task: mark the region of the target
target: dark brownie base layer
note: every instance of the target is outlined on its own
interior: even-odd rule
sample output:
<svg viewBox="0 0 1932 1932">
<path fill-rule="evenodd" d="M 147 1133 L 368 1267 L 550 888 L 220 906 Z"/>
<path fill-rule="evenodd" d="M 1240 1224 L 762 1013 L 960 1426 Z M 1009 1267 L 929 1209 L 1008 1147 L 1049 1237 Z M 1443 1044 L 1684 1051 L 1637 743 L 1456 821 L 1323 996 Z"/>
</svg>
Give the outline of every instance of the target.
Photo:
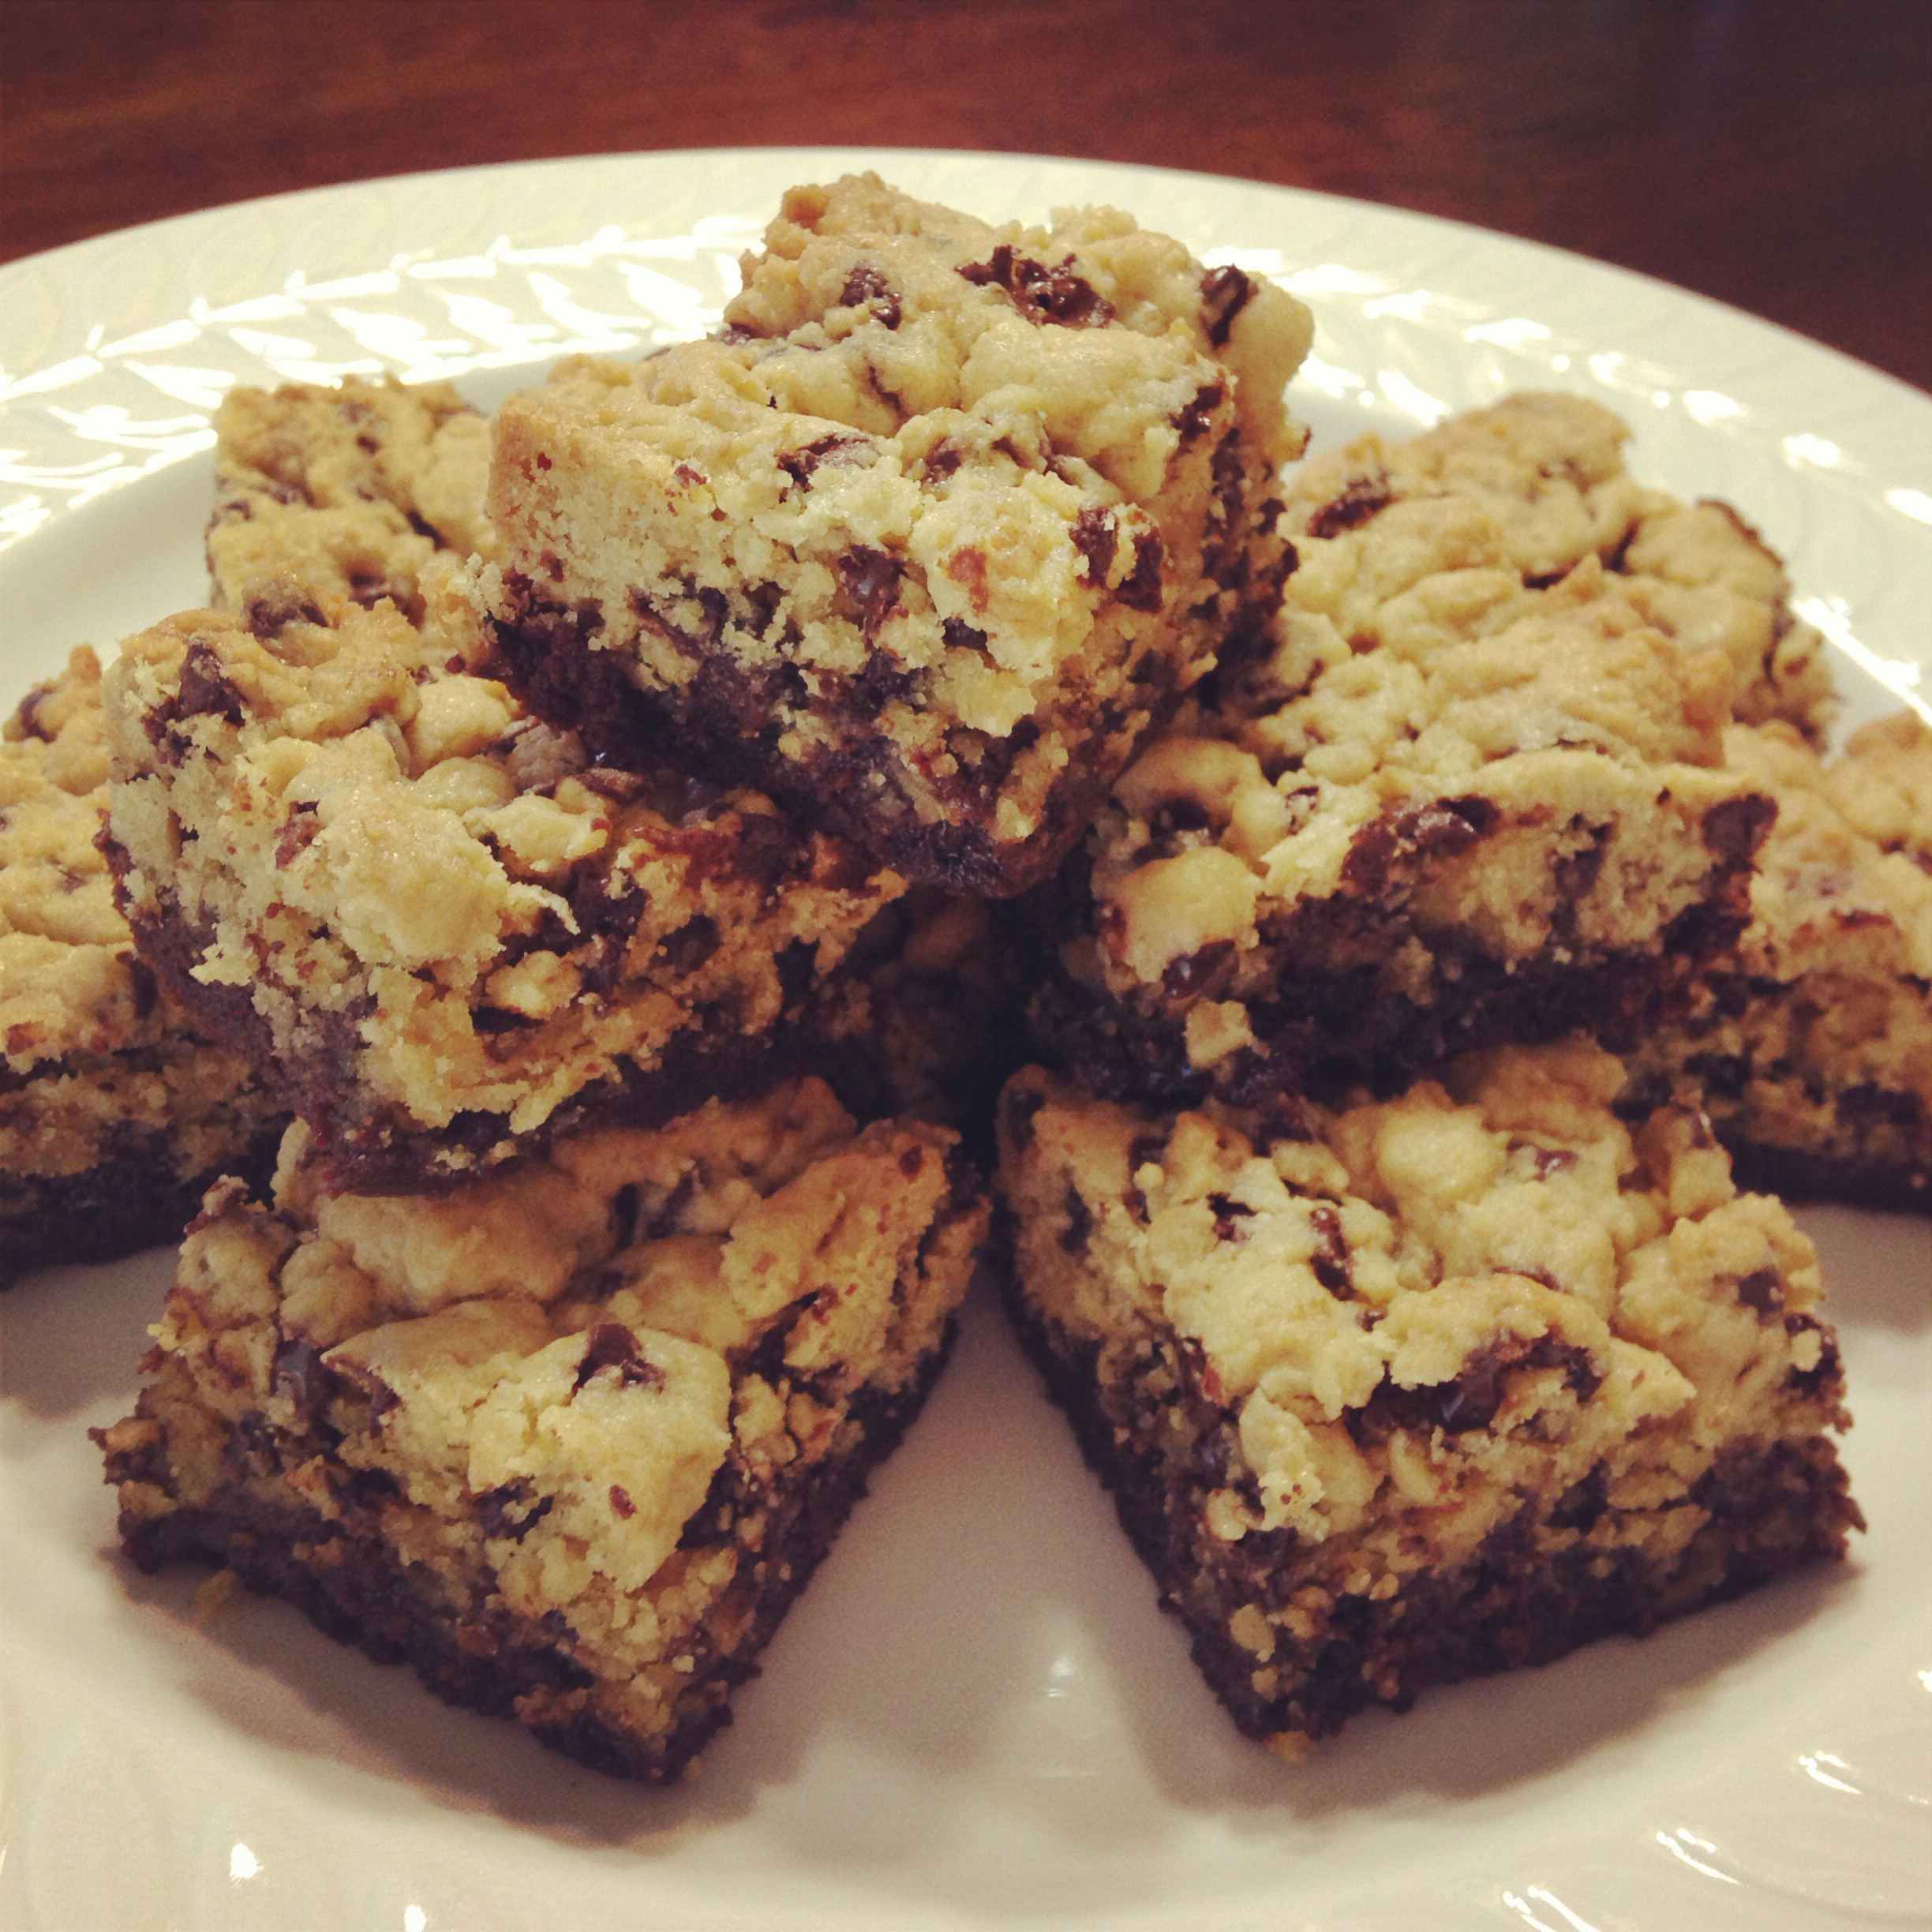
<svg viewBox="0 0 1932 1932">
<path fill-rule="evenodd" d="M 1188 1628 L 1196 1664 L 1244 1735 L 1263 1740 L 1286 1732 L 1316 1739 L 1336 1732 L 1351 1714 L 1377 1703 L 1406 1710 L 1425 1687 L 1557 1659 L 1605 1635 L 1647 1634 L 1664 1620 L 1742 1593 L 1797 1566 L 1844 1556 L 1848 1533 L 1865 1526 L 1832 1444 L 1822 1439 L 1721 1458 L 1697 1486 L 1694 1498 L 1711 1518 L 1666 1571 L 1636 1554 L 1579 1545 L 1552 1563 L 1535 1557 L 1530 1511 L 1504 1523 L 1485 1541 L 1474 1563 L 1431 1577 L 1413 1578 L 1386 1604 L 1340 1593 L 1305 1641 L 1279 1630 L 1271 1665 L 1283 1690 L 1264 1697 L 1253 1686 L 1258 1660 L 1230 1637 L 1228 1621 L 1238 1605 L 1264 1593 L 1271 1556 L 1279 1557 L 1286 1531 L 1220 1544 L 1204 1529 L 1200 1508 L 1215 1472 L 1175 1474 L 1146 1421 L 1110 1410 L 1090 1372 L 1062 1357 L 1066 1339 L 1050 1333 L 1009 1286 L 1008 1309 L 1054 1402 L 1069 1416 L 1085 1459 L 1113 1496 L 1121 1525 L 1159 1586 L 1160 1603 Z"/>
<path fill-rule="evenodd" d="M 0 1173 L 0 1291 L 34 1269 L 73 1264 L 96 1264 L 114 1261 L 150 1248 L 178 1244 L 208 1187 L 225 1173 L 238 1174 L 253 1188 L 264 1187 L 271 1173 L 285 1123 L 278 1121 L 223 1166 L 181 1180 L 175 1176 L 165 1135 L 136 1134 L 111 1158 L 89 1169 L 61 1177 Z"/>
<path fill-rule="evenodd" d="M 1454 1000 L 1422 1007 L 1386 993 L 1372 968 L 1339 979 L 1302 978 L 1279 1001 L 1247 1007 L 1257 1047 L 1239 1049 L 1207 1069 L 1194 1067 L 1187 1052 L 1184 1017 L 1169 1018 L 1122 1004 L 1102 1002 L 1053 969 L 1029 1008 L 1029 1020 L 1041 1054 L 1097 1097 L 1191 1106 L 1209 1097 L 1265 1110 L 1303 1095 L 1333 1100 L 1361 1087 L 1386 1098 L 1459 1054 L 1499 1045 L 1534 1045 L 1583 1033 L 1614 1050 L 1632 1043 L 1683 1004 L 1694 966 L 1688 956 L 1638 953 L 1580 966 L 1550 960 L 1529 962 L 1512 973 L 1495 961 L 1472 955 L 1460 961 Z"/>
<path fill-rule="evenodd" d="M 422 1567 L 403 1563 L 380 1533 L 380 1485 L 325 1459 L 323 1466 L 341 1518 L 333 1522 L 283 1492 L 271 1502 L 238 1481 L 200 1506 L 150 1520 L 120 1519 L 125 1552 L 144 1572 L 186 1558 L 230 1569 L 250 1590 L 286 1599 L 328 1635 L 382 1663 L 409 1663 L 427 1687 L 449 1704 L 496 1717 L 520 1719 L 544 1746 L 604 1773 L 656 1784 L 675 1778 L 732 1716 L 728 1700 L 735 1687 L 759 1672 L 758 1657 L 866 1491 L 869 1474 L 897 1446 L 922 1405 L 952 1346 L 951 1327 L 915 1383 L 896 1395 L 862 1394 L 852 1406 L 860 1438 L 844 1457 L 818 1462 L 804 1477 L 758 1488 L 730 1455 L 691 1522 L 713 1524 L 754 1507 L 768 1512 L 765 1539 L 711 1612 L 710 1622 L 744 1633 L 728 1653 L 708 1649 L 702 1627 L 689 1642 L 695 1664 L 669 1735 L 645 1740 L 588 1711 L 558 1720 L 539 1694 L 527 1714 L 516 1707 L 533 1693 L 577 1690 L 593 1681 L 541 1624 L 489 1603 L 486 1583 L 452 1604 L 448 1584 Z M 283 1475 L 321 1451 L 313 1440 L 278 1444 L 267 1428 L 232 1431 L 227 1455 L 239 1470 Z M 160 1445 L 146 1454 L 118 1455 L 98 1429 L 91 1436 L 107 1452 L 107 1481 L 168 1485 L 170 1477 Z"/>
<path fill-rule="evenodd" d="M 499 650 L 519 699 L 549 724 L 575 732 L 593 754 L 628 769 L 696 760 L 717 782 L 757 786 L 818 829 L 845 838 L 914 882 L 998 898 L 1009 897 L 1048 878 L 1084 832 L 1142 739 L 1170 717 L 1178 700 L 1170 665 L 1149 660 L 1147 678 L 1093 718 L 1090 742 L 1055 787 L 1041 824 L 1024 840 L 999 841 L 991 833 L 1001 789 L 1016 758 L 1038 739 L 1038 727 L 1024 720 L 1006 739 L 987 741 L 951 780 L 946 822 L 927 821 L 894 784 L 897 759 L 862 709 L 850 707 L 844 749 L 805 762 L 779 755 L 773 680 L 798 675 L 781 667 L 760 680 L 733 669 L 718 657 L 702 656 L 691 684 L 676 698 L 649 698 L 630 681 L 616 653 L 592 649 L 586 622 L 567 611 L 528 600 L 517 620 L 494 626 Z M 1129 735 L 1121 731 L 1130 715 L 1145 713 L 1147 723 Z M 876 692 L 874 712 L 894 694 Z"/>
<path fill-rule="evenodd" d="M 1856 1160 L 1752 1144 L 1728 1133 L 1723 1122 L 1715 1123 L 1717 1135 L 1732 1156 L 1734 1173 L 1739 1186 L 1795 1201 L 1826 1201 L 1885 1211 L 1932 1215 L 1932 1163 L 1904 1164 Z"/>
</svg>

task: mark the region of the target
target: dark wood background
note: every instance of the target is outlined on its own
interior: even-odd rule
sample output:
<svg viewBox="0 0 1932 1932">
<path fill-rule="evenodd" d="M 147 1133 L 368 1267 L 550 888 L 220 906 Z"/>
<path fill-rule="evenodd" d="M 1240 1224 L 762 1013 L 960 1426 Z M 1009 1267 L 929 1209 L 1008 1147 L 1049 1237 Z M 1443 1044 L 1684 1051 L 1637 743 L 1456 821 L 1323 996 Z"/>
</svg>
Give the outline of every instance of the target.
<svg viewBox="0 0 1932 1932">
<path fill-rule="evenodd" d="M 1336 192 L 1460 219 L 1589 253 L 1740 305 L 1932 388 L 1932 0 L 0 0 L 0 260 L 116 227 L 249 196 L 429 167 L 624 149 L 826 142 L 1026 151 L 1178 166 Z"/>
</svg>

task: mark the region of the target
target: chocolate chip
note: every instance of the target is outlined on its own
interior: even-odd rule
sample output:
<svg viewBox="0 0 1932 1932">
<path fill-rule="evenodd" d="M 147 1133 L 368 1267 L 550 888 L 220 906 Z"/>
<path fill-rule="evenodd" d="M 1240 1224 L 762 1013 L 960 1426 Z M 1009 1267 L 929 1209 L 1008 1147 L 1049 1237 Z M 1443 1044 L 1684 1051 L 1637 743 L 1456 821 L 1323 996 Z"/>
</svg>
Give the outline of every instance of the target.
<svg viewBox="0 0 1932 1932">
<path fill-rule="evenodd" d="M 1309 1221 L 1320 1243 L 1311 1257 L 1310 1266 L 1319 1283 L 1337 1300 L 1353 1300 L 1352 1271 L 1338 1209 L 1327 1204 L 1320 1204 L 1310 1209 Z"/>
<path fill-rule="evenodd" d="M 854 606 L 863 640 L 869 645 L 874 642 L 881 627 L 897 608 L 902 566 L 884 552 L 862 546 L 842 554 L 836 564 L 844 593 Z"/>
<path fill-rule="evenodd" d="M 204 715 L 218 717 L 237 726 L 242 721 L 243 707 L 241 693 L 226 677 L 219 654 L 206 642 L 197 640 L 189 646 L 184 656 L 176 695 L 163 710 L 163 715 L 171 721 Z"/>
<path fill-rule="evenodd" d="M 662 957 L 672 972 L 682 976 L 695 972 L 714 955 L 721 941 L 717 924 L 709 915 L 699 912 L 668 935 L 662 942 Z"/>
<path fill-rule="evenodd" d="M 1370 897 L 1381 897 L 1389 887 L 1391 872 L 1399 864 L 1417 857 L 1440 858 L 1453 856 L 1467 848 L 1494 827 L 1502 814 L 1494 803 L 1477 796 L 1392 806 L 1357 833 L 1342 868 L 1343 882 L 1353 890 Z"/>
<path fill-rule="evenodd" d="M 1203 385 L 1172 420 L 1179 433 L 1181 447 L 1186 449 L 1205 434 L 1211 424 L 1214 411 L 1219 407 L 1225 396 L 1225 388 L 1220 384 Z"/>
<path fill-rule="evenodd" d="M 1134 565 L 1132 573 L 1114 593 L 1120 602 L 1129 608 L 1151 613 L 1159 610 L 1162 599 L 1161 569 L 1165 552 L 1159 535 L 1150 531 L 1137 532 L 1134 539 Z"/>
<path fill-rule="evenodd" d="M 1235 949 L 1233 941 L 1214 941 L 1193 953 L 1170 961 L 1162 975 L 1162 985 L 1166 992 L 1178 998 L 1199 993 L 1222 966 L 1233 957 Z"/>
<path fill-rule="evenodd" d="M 976 286 L 998 286 L 1007 293 L 1023 313 L 1038 321 L 1071 327 L 1102 327 L 1113 320 L 1114 309 L 1088 283 L 1072 271 L 1070 254 L 1057 268 L 1017 254 L 1009 244 L 995 247 L 987 263 L 964 265 L 957 271 L 963 279 Z"/>
<path fill-rule="evenodd" d="M 636 1506 L 621 1485 L 612 1484 L 608 1488 L 608 1500 L 613 1512 L 621 1519 L 628 1521 L 636 1515 Z"/>
<path fill-rule="evenodd" d="M 1766 1268 L 1756 1270 L 1737 1281 L 1736 1296 L 1740 1304 L 1761 1315 L 1780 1312 L 1784 1306 L 1783 1284 L 1775 1270 Z"/>
<path fill-rule="evenodd" d="M 1393 489 L 1386 472 L 1379 470 L 1350 479 L 1342 491 L 1316 511 L 1309 519 L 1308 535 L 1318 539 L 1330 539 L 1366 522 L 1394 500 Z"/>
<path fill-rule="evenodd" d="M 1550 1526 L 1587 1533 L 1608 1506 L 1608 1473 L 1605 1464 L 1598 1462 L 1559 1497 L 1549 1512 L 1547 1520 Z"/>
<path fill-rule="evenodd" d="M 875 318 L 887 329 L 897 329 L 903 314 L 899 296 L 878 268 L 862 264 L 850 271 L 840 298 L 840 305 L 848 308 L 869 305 Z"/>
<path fill-rule="evenodd" d="M 1069 530 L 1070 541 L 1088 564 L 1088 582 L 1096 589 L 1104 590 L 1118 545 L 1118 523 L 1110 511 L 1090 505 L 1079 511 Z"/>
<path fill-rule="evenodd" d="M 1255 1209 L 1225 1194 L 1217 1193 L 1208 1196 L 1207 1203 L 1215 1216 L 1215 1230 L 1217 1240 L 1230 1243 L 1245 1238 L 1247 1230 L 1241 1224 L 1254 1215 Z"/>
<path fill-rule="evenodd" d="M 283 1341 L 275 1350 L 273 1367 L 275 1382 L 288 1396 L 303 1423 L 312 1424 L 333 1391 L 335 1380 L 318 1350 L 305 1339 L 292 1339 Z"/>
<path fill-rule="evenodd" d="M 1065 1190 L 1063 1204 L 1067 1224 L 1058 1238 L 1062 1250 L 1072 1256 L 1086 1252 L 1094 1222 L 1093 1215 L 1076 1190 L 1070 1185 Z"/>
<path fill-rule="evenodd" d="M 1785 1316 L 1783 1326 L 1788 1338 L 1808 1331 L 1822 1331 L 1824 1335 L 1819 1361 L 1810 1370 L 1792 1369 L 1786 1379 L 1788 1385 L 1806 1396 L 1818 1397 L 1836 1387 L 1842 1376 L 1842 1360 L 1835 1338 L 1822 1328 L 1822 1324 L 1808 1315 L 1797 1314 Z"/>
<path fill-rule="evenodd" d="M 1246 274 L 1238 268 L 1230 265 L 1206 271 L 1200 284 L 1203 325 L 1211 345 L 1218 349 L 1226 345 L 1234 320 L 1254 294 L 1254 286 Z"/>
<path fill-rule="evenodd" d="M 642 1203 L 642 1190 L 636 1183 L 627 1183 L 612 1196 L 608 1211 L 612 1252 L 621 1252 L 636 1242 Z"/>
<path fill-rule="evenodd" d="M 1702 833 L 1704 843 L 1716 856 L 1732 864 L 1743 864 L 1754 856 L 1777 816 L 1775 800 L 1761 793 L 1747 793 L 1711 806 L 1702 816 Z"/>
<path fill-rule="evenodd" d="M 554 1499 L 547 1496 L 534 1502 L 532 1486 L 526 1480 L 520 1478 L 479 1493 L 475 1500 L 477 1522 L 485 1538 L 505 1538 L 519 1543 L 552 1508 Z"/>
<path fill-rule="evenodd" d="M 53 686 L 43 683 L 32 689 L 18 706 L 13 721 L 23 736 L 51 743 L 54 740 L 58 732 L 43 726 L 40 718 L 41 707 L 53 694 Z"/>
<path fill-rule="evenodd" d="M 777 459 L 777 466 L 801 485 L 807 485 L 817 469 L 826 463 L 839 462 L 842 454 L 871 447 L 869 438 L 850 432 L 833 432 L 798 448 L 780 455 Z"/>
<path fill-rule="evenodd" d="M 1166 1139 L 1157 1133 L 1136 1136 L 1129 1144 L 1128 1159 L 1129 1183 L 1124 1198 L 1131 1215 L 1141 1226 L 1148 1225 L 1149 1216 L 1146 1196 L 1133 1178 L 1147 1164 L 1159 1165 L 1166 1147 Z"/>
<path fill-rule="evenodd" d="M 1578 1156 L 1574 1150 L 1539 1148 L 1533 1151 L 1533 1162 L 1538 1181 L 1547 1181 L 1556 1174 L 1567 1172 L 1577 1165 Z"/>
<path fill-rule="evenodd" d="M 652 1389 L 661 1387 L 666 1380 L 664 1370 L 642 1357 L 632 1330 L 617 1322 L 601 1323 L 591 1330 L 573 1387 L 582 1390 L 592 1378 L 610 1368 L 617 1370 L 616 1386 L 625 1388 L 640 1387 Z"/>
</svg>

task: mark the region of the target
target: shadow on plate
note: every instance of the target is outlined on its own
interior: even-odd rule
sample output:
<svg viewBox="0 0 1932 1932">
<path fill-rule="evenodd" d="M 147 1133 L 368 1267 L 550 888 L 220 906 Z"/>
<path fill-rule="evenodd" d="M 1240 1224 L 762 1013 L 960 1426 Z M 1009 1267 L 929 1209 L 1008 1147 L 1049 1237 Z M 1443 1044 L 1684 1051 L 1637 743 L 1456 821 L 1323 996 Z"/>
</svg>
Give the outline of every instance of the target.
<svg viewBox="0 0 1932 1932">
<path fill-rule="evenodd" d="M 6 1344 L 0 1354 L 0 1398 L 17 1404 L 37 1422 L 66 1421 L 110 1397 L 122 1396 L 131 1407 L 138 1360 L 150 1346 L 147 1327 L 159 1317 L 174 1271 L 174 1251 L 157 1249 L 114 1264 L 53 1268 L 28 1275 L 0 1297 L 0 1330 Z"/>
<path fill-rule="evenodd" d="M 1902 1333 L 1921 1332 L 1932 1324 L 1932 1217 L 1878 1213 L 1829 1205 L 1808 1205 L 1795 1211 L 1795 1218 L 1818 1250 L 1826 1283 L 1827 1302 L 1833 1320 L 1844 1327 L 1867 1324 Z"/>
</svg>

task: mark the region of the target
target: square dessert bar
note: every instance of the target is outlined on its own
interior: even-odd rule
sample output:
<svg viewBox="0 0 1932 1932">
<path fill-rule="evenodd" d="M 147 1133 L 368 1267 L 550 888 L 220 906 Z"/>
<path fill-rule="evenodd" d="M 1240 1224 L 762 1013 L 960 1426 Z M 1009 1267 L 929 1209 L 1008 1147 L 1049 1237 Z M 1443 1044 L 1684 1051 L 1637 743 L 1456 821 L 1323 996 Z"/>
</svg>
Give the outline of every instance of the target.
<svg viewBox="0 0 1932 1932">
<path fill-rule="evenodd" d="M 494 539 L 486 515 L 489 424 L 445 382 L 410 388 L 392 380 L 376 385 L 350 376 L 338 388 L 292 384 L 272 392 L 245 388 L 230 392 L 215 413 L 217 497 L 206 544 L 215 604 L 242 612 L 260 604 L 272 610 L 297 597 L 290 578 L 324 600 L 372 605 L 385 597 L 418 624 L 459 562 L 473 553 L 493 555 Z"/>
<path fill-rule="evenodd" d="M 1776 799 L 1778 814 L 1751 884 L 1751 923 L 1737 942 L 1698 976 L 1688 1014 L 1643 1040 L 1628 1057 L 1634 1091 L 1643 1099 L 1684 1098 L 1703 1108 L 1744 1176 L 1757 1185 L 1932 1213 L 1932 729 L 1903 711 L 1854 733 L 1841 757 L 1824 762 L 1786 726 L 1735 727 L 1726 735 L 1728 762 Z"/>
<path fill-rule="evenodd" d="M 1290 480 L 1285 525 L 1304 571 L 1297 603 L 1327 615 L 1345 635 L 1375 635 L 1380 605 L 1390 593 L 1387 545 L 1335 542 L 1398 504 L 1439 504 L 1468 553 L 1466 565 L 1507 572 L 1529 588 L 1553 583 L 1594 556 L 1645 618 L 1687 652 L 1720 647 L 1732 665 L 1734 714 L 1750 724 L 1780 718 L 1818 743 L 1837 702 L 1822 637 L 1792 614 L 1783 564 L 1732 507 L 1711 499 L 1688 505 L 1631 477 L 1622 458 L 1630 427 L 1608 408 L 1576 395 L 1525 391 L 1398 444 L 1372 433 L 1304 464 Z M 1488 523 L 1477 534 L 1470 507 L 1487 511 Z"/>
<path fill-rule="evenodd" d="M 870 175 L 788 192 L 717 339 L 669 349 L 631 367 L 575 358 L 500 414 L 489 500 L 504 560 L 480 582 L 521 691 L 536 710 L 619 762 L 638 763 L 668 723 L 723 775 L 756 784 L 918 880 L 1002 896 L 1050 871 L 1148 729 L 1236 636 L 1272 612 L 1286 567 L 1276 466 L 1305 440 L 1281 397 L 1311 338 L 1308 312 L 1281 290 L 1232 268 L 1205 270 L 1181 246 L 1107 209 L 1060 213 L 1050 228 L 998 227 L 904 197 Z"/>
<path fill-rule="evenodd" d="M 1043 1044 L 1096 1091 L 1253 1101 L 1267 1090 L 1398 1084 L 1455 1050 L 1588 1030 L 1628 1044 L 1681 1001 L 1698 963 L 1743 928 L 1753 855 L 1774 812 L 1769 795 L 1721 760 L 1733 672 L 1720 649 L 1686 650 L 1651 623 L 1593 551 L 1552 585 L 1526 585 L 1502 510 L 1473 495 L 1401 498 L 1324 540 L 1303 541 L 1271 652 L 1215 673 L 1211 691 L 1121 774 L 1047 926 L 1059 968 L 1035 1005 Z"/>
<path fill-rule="evenodd" d="M 1019 1074 L 1002 1097 L 1000 1190 L 1013 1229 L 1015 1310 L 1025 1336 L 1212 1687 L 1244 1732 L 1290 1755 L 1374 1702 L 1403 1708 L 1427 1685 L 1551 1659 L 1611 1632 L 1638 1632 L 1810 1560 L 1839 1556 L 1860 1518 L 1826 1432 L 1843 1427 L 1840 1369 L 1814 1251 L 1776 1200 L 1735 1192 L 1724 1155 L 1696 1114 L 1664 1109 L 1631 1133 L 1611 1110 L 1623 1077 L 1613 1058 L 1579 1043 L 1477 1057 L 1393 1099 L 1262 1121 L 1216 1105 L 1175 1114 L 1092 1100 L 1035 1069 Z"/>
<path fill-rule="evenodd" d="M 200 1035 L 136 957 L 128 925 L 114 908 L 107 864 L 98 848 L 107 792 L 98 660 L 82 647 L 58 678 L 31 692 L 7 721 L 0 748 L 0 1286 L 29 1267 L 62 1262 L 103 1260 L 178 1238 L 208 1185 L 223 1171 L 267 1172 L 284 1121 L 242 1061 Z"/>
<path fill-rule="evenodd" d="M 775 1033 L 796 1017 L 867 920 L 903 888 L 841 841 L 800 831 L 760 795 L 597 766 L 571 735 L 536 723 L 498 682 L 452 657 L 437 630 L 416 630 L 391 604 L 331 605 L 294 577 L 246 613 L 189 612 L 129 639 L 105 682 L 113 769 L 107 846 L 124 911 L 162 982 L 313 1127 L 335 1184 L 412 1187 L 477 1171 L 594 1118 L 660 1120 L 766 1070 Z"/>
<path fill-rule="evenodd" d="M 545 1743 L 601 1769 L 652 1781 L 674 1776 L 728 1716 L 726 1702 L 924 1397 L 982 1245 L 987 1205 L 944 1129 L 880 1121 L 858 1133 L 822 1084 L 805 1080 L 736 1106 L 715 1102 L 657 1130 L 605 1129 L 556 1144 L 538 1160 L 436 1196 L 326 1196 L 306 1162 L 306 1129 L 291 1128 L 270 1208 L 250 1202 L 238 1183 L 216 1188 L 188 1237 L 134 1416 L 99 1432 L 128 1553 L 144 1568 L 198 1556 L 294 1602 L 325 1631 L 384 1661 L 406 1660 L 446 1700 L 521 1721 Z"/>
</svg>

